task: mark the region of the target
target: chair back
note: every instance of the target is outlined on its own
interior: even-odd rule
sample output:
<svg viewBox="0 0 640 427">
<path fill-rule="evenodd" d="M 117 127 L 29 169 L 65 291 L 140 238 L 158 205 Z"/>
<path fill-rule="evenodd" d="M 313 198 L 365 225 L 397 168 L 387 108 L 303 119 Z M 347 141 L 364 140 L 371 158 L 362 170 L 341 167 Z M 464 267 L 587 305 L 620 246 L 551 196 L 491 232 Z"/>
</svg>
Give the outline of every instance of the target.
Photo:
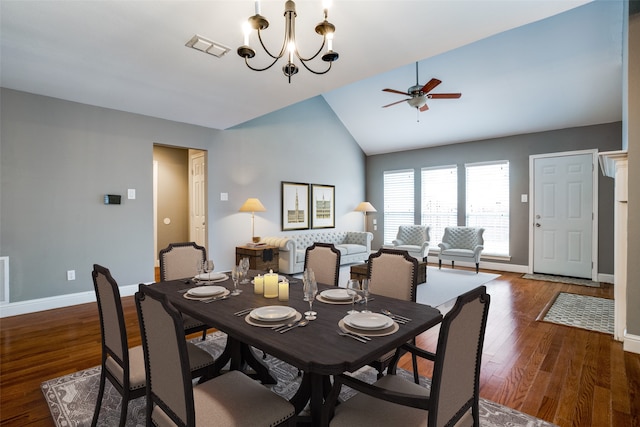
<svg viewBox="0 0 640 427">
<path fill-rule="evenodd" d="M 424 242 L 428 242 L 430 239 L 430 227 L 426 226 L 418 225 L 400 225 L 398 229 L 396 240 L 400 242 L 404 245 L 412 245 L 421 246 Z"/>
<path fill-rule="evenodd" d="M 469 227 L 445 227 L 442 242 L 448 244 L 453 248 L 459 248 L 472 250 L 479 245 L 484 245 L 483 235 L 485 228 Z"/>
<path fill-rule="evenodd" d="M 125 389 L 129 388 L 130 369 L 128 345 L 126 328 L 118 285 L 108 269 L 94 263 L 92 275 L 98 308 L 101 331 L 102 351 L 102 367 L 104 368 L 108 357 L 119 366 L 119 369 L 108 369 L 111 376 Z"/>
<path fill-rule="evenodd" d="M 407 251 L 382 248 L 377 252 L 369 256 L 368 266 L 369 288 L 371 293 L 398 299 L 416 302 L 417 277 L 418 263 L 416 259 L 408 254 Z"/>
<path fill-rule="evenodd" d="M 187 347 L 180 313 L 165 299 L 157 299 L 143 292 L 142 285 L 135 295 L 135 299 L 141 331 L 142 342 L 144 353 L 147 384 L 147 426 L 150 420 L 160 418 L 165 420 L 168 416 L 178 426 L 195 426 L 195 415 L 193 394 Z"/>
<path fill-rule="evenodd" d="M 182 243 L 170 243 L 167 248 L 162 249 L 159 253 L 160 271 L 160 281 L 174 280 L 193 277 L 197 274 L 197 262 L 204 262 L 207 258 L 205 248 L 196 244 L 195 242 L 186 242 Z"/>
<path fill-rule="evenodd" d="M 315 243 L 306 249 L 304 267 L 305 270 L 309 269 L 313 270 L 317 282 L 328 285 L 338 286 L 340 263 L 341 253 L 333 244 L 327 243 Z"/>
<path fill-rule="evenodd" d="M 445 316 L 441 324 L 432 379 L 431 398 L 433 409 L 429 411 L 429 426 L 455 425 L 457 420 L 472 409 L 474 419 L 478 421 L 479 380 L 481 365 L 481 359 L 490 299 L 485 286 L 481 286 L 459 296 L 453 308 Z"/>
</svg>

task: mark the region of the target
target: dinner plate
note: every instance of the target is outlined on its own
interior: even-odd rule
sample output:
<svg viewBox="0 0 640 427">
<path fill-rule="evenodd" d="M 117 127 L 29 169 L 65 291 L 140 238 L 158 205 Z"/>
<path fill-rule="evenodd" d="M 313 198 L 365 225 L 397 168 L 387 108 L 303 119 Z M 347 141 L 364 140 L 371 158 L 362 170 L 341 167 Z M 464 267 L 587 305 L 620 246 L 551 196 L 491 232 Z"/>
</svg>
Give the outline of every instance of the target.
<svg viewBox="0 0 640 427">
<path fill-rule="evenodd" d="M 262 321 L 280 321 L 286 319 L 295 315 L 296 311 L 294 308 L 287 306 L 263 306 L 265 307 L 256 308 L 250 312 L 250 317 Z"/>
<path fill-rule="evenodd" d="M 347 315 L 344 319 L 344 323 L 351 327 L 366 330 L 379 330 L 387 328 L 394 324 L 394 321 L 390 317 L 376 313 L 355 313 Z"/>
<path fill-rule="evenodd" d="M 224 292 L 226 288 L 219 286 L 200 286 L 188 290 L 186 294 L 197 297 L 209 297 L 218 295 Z"/>
<path fill-rule="evenodd" d="M 351 301 L 352 297 L 348 294 L 346 289 L 340 288 L 335 289 L 330 289 L 322 291 L 320 294 L 322 297 L 329 300 L 344 301 L 346 300 Z"/>
<path fill-rule="evenodd" d="M 225 280 L 229 277 L 226 274 L 222 273 L 211 272 L 209 273 L 204 273 L 196 275 L 195 278 L 196 280 L 205 281 L 218 281 Z"/>
</svg>

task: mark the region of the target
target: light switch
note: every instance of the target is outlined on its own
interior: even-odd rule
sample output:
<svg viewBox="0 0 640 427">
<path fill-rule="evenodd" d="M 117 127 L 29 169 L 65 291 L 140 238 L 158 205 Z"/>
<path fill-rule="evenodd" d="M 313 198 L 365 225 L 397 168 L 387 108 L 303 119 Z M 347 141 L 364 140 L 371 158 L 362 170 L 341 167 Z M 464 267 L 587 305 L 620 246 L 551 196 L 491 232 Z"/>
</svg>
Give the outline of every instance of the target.
<svg viewBox="0 0 640 427">
<path fill-rule="evenodd" d="M 134 189 L 128 189 L 128 199 L 133 200 L 131 199 L 136 199 L 136 190 Z"/>
<path fill-rule="evenodd" d="M 528 195 L 526 194 L 522 194 L 521 197 L 521 202 L 523 203 L 527 203 L 528 201 Z"/>
<path fill-rule="evenodd" d="M 225 192 L 221 193 L 220 194 L 220 200 L 223 201 L 228 201 L 228 193 L 223 193 Z"/>
</svg>

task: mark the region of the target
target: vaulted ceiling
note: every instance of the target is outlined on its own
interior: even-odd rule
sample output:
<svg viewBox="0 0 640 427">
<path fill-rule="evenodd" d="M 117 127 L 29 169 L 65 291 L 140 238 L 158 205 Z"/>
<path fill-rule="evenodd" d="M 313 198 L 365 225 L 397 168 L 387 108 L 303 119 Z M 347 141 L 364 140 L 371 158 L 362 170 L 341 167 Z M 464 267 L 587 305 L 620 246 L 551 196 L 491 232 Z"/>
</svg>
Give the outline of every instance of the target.
<svg viewBox="0 0 640 427">
<path fill-rule="evenodd" d="M 0 82 L 2 87 L 218 129 L 226 129 L 315 96 L 322 96 L 367 155 L 524 133 L 618 121 L 622 116 L 622 1 L 474 0 L 388 0 L 384 1 L 334 0 L 328 18 L 336 27 L 334 49 L 341 55 L 328 74 L 319 76 L 302 69 L 289 84 L 281 71 L 282 61 L 266 72 L 249 71 L 235 51 L 242 42 L 241 23 L 254 13 L 254 2 L 241 0 L 213 1 L 74 1 L 52 0 L 38 1 L 2 0 L 0 4 Z M 400 95 L 381 91 L 386 87 L 404 91 L 416 84 L 415 65 L 418 60 L 420 85 L 435 77 L 443 82 L 432 92 L 462 92 L 461 99 L 429 99 L 429 110 L 419 113 L 404 102 L 388 108 L 381 107 L 404 98 Z M 313 29 L 322 19 L 321 0 L 297 1 L 297 38 L 303 55 L 314 54 L 321 42 Z M 264 33 L 265 44 L 277 51 L 282 43 L 284 2 L 280 0 L 261 1 L 261 12 L 272 24 Z M 228 54 L 219 59 L 184 46 L 195 33 L 232 48 Z M 254 37 L 257 64 L 267 64 Z"/>
</svg>

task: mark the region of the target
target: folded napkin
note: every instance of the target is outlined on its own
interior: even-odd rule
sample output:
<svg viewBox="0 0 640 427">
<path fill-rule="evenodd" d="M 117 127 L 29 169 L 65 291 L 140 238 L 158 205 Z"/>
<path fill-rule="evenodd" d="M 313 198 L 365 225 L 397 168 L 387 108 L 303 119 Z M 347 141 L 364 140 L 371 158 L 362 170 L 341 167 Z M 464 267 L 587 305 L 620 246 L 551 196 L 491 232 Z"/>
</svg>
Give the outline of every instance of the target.
<svg viewBox="0 0 640 427">
<path fill-rule="evenodd" d="M 199 274 L 195 276 L 195 279 L 204 281 L 208 281 L 221 280 L 226 278 L 227 276 L 223 273 L 209 272 L 211 273 L 205 273 Z"/>
</svg>

